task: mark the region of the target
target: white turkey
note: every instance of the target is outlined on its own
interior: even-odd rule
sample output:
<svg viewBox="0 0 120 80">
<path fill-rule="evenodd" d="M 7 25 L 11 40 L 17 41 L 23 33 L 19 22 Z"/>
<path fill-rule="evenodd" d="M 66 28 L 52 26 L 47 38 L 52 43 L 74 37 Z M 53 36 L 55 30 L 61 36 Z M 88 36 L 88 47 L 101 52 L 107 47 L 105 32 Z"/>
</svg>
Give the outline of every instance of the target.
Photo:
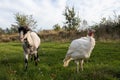
<svg viewBox="0 0 120 80">
<path fill-rule="evenodd" d="M 88 59 L 90 56 L 93 49 L 95 45 L 94 32 L 96 31 L 92 30 L 89 30 L 87 36 L 86 37 L 82 37 L 78 39 L 73 40 L 70 45 L 64 60 L 63 59 L 64 65 L 62 66 L 67 67 L 68 66 L 70 61 L 73 60 L 75 60 L 75 62 L 77 65 L 77 72 L 79 72 L 79 61 L 80 63 L 81 69 L 83 72 L 83 67 L 84 59 Z"/>
</svg>

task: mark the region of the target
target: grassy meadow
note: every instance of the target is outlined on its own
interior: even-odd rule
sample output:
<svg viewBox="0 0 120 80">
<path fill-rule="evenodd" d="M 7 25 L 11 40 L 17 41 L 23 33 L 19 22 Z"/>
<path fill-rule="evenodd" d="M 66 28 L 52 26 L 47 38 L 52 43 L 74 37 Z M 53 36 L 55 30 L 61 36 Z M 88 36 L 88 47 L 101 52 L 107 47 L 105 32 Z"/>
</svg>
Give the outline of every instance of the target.
<svg viewBox="0 0 120 80">
<path fill-rule="evenodd" d="M 95 47 L 93 51 L 89 60 L 85 61 L 84 66 L 84 71 L 80 71 L 80 73 L 76 73 L 76 64 L 72 61 L 68 67 L 66 68 L 63 67 L 63 60 L 67 51 L 70 42 L 43 42 L 39 50 L 39 55 L 40 61 L 37 67 L 34 64 L 34 60 L 32 63 L 29 58 L 28 69 L 27 71 L 24 71 L 24 63 L 23 50 L 21 46 L 21 43 L 17 42 L 9 42 L 7 43 L 0 43 L 0 80 L 120 80 L 120 42 L 97 42 Z"/>
</svg>

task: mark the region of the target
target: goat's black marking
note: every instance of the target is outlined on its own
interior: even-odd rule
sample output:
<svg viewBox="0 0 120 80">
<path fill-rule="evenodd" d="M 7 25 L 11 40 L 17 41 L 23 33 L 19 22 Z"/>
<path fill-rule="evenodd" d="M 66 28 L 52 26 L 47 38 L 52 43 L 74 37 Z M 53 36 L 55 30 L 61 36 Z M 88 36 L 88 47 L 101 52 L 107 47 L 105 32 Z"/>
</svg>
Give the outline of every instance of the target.
<svg viewBox="0 0 120 80">
<path fill-rule="evenodd" d="M 27 27 L 22 26 L 18 28 L 18 30 L 19 34 L 22 30 L 24 35 L 25 34 L 29 31 L 32 31 Z"/>
</svg>

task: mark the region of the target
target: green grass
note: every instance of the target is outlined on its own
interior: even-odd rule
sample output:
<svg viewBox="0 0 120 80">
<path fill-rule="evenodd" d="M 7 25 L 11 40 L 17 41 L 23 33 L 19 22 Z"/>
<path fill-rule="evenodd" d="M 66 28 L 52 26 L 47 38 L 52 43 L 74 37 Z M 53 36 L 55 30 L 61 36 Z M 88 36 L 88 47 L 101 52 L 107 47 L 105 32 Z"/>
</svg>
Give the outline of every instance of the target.
<svg viewBox="0 0 120 80">
<path fill-rule="evenodd" d="M 84 71 L 80 71 L 80 73 L 76 73 L 76 65 L 73 61 L 71 62 L 70 63 L 69 67 L 65 68 L 61 65 L 63 65 L 63 60 L 67 51 L 68 47 L 70 43 L 50 42 L 46 42 L 42 43 L 40 48 L 39 51 L 39 55 L 40 61 L 38 66 L 35 66 L 34 63 L 29 60 L 28 69 L 27 71 L 24 71 L 24 63 L 23 50 L 20 43 L 14 42 L 11 42 L 7 43 L 0 43 L 0 80 L 120 80 L 120 42 L 97 42 L 95 47 L 93 51 L 89 60 L 84 62 Z"/>
</svg>

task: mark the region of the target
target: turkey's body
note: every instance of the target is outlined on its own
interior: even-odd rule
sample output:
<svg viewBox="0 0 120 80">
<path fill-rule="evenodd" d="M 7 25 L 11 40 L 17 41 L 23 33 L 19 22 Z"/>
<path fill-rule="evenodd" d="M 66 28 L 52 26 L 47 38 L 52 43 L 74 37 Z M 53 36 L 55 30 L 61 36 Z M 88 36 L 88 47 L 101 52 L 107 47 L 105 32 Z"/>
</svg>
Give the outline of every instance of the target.
<svg viewBox="0 0 120 80">
<path fill-rule="evenodd" d="M 73 57 L 71 58 L 78 59 L 85 58 L 89 58 L 92 50 L 94 48 L 95 42 L 94 38 L 87 36 L 89 37 L 83 37 L 79 39 L 73 40 L 71 44 L 70 45 L 69 49 L 67 53 L 67 55 L 71 55 Z"/>
<path fill-rule="evenodd" d="M 66 56 L 64 60 L 64 67 L 68 66 L 70 61 L 72 60 L 76 60 L 75 61 L 77 64 L 78 66 L 80 61 L 81 63 L 81 67 L 83 71 L 83 63 L 84 59 L 85 59 L 89 58 L 92 51 L 95 45 L 95 40 L 92 36 L 88 36 L 86 37 L 82 37 L 78 39 L 76 39 L 72 41 L 68 50 Z M 78 68 L 77 71 L 80 69 L 77 67 Z"/>
</svg>

